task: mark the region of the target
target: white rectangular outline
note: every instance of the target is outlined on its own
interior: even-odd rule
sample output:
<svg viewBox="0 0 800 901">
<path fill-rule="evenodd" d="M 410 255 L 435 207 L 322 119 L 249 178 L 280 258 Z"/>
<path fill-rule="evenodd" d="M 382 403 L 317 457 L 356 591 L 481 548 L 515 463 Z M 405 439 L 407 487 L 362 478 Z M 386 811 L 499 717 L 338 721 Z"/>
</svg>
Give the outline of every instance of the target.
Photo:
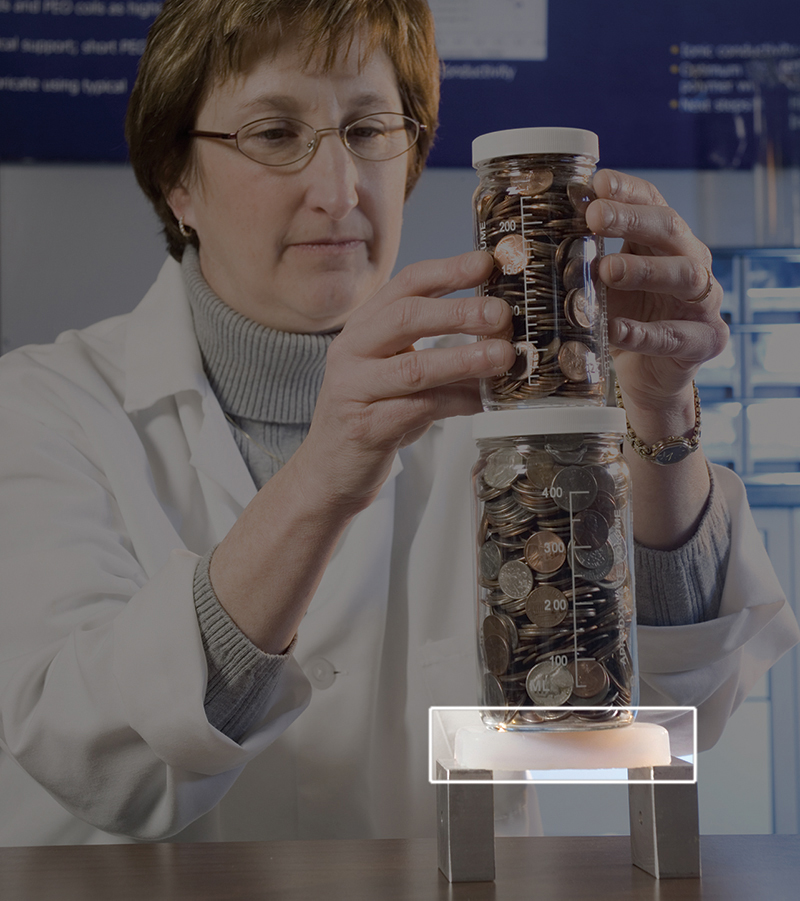
<svg viewBox="0 0 800 901">
<path fill-rule="evenodd" d="M 615 779 L 593 780 L 582 779 L 566 780 L 534 779 L 493 779 L 489 780 L 457 779 L 436 779 L 434 771 L 435 765 L 433 750 L 433 714 L 439 711 L 469 711 L 506 710 L 506 708 L 479 706 L 431 706 L 428 712 L 428 782 L 435 785 L 452 783 L 500 785 L 504 784 L 527 785 L 622 785 L 655 784 L 662 785 L 679 784 L 684 785 L 697 783 L 698 752 L 697 741 L 697 707 L 687 707 L 627 706 L 619 709 L 634 711 L 656 711 L 660 713 L 692 713 L 693 730 L 692 735 L 692 779 Z M 572 711 L 583 708 L 569 707 L 554 707 L 546 709 Z M 607 767 L 602 769 L 629 769 L 624 767 L 611 768 Z"/>
</svg>

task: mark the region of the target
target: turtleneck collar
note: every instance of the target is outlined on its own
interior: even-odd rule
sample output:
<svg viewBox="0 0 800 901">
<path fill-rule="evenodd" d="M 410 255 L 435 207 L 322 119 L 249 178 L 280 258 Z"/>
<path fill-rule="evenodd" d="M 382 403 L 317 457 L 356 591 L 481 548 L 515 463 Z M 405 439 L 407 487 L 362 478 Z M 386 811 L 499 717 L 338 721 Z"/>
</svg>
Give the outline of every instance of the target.
<svg viewBox="0 0 800 901">
<path fill-rule="evenodd" d="M 275 331 L 243 316 L 224 303 L 212 290 L 201 273 L 197 251 L 189 245 L 184 252 L 181 267 L 194 321 L 194 326 L 207 377 L 224 411 L 235 417 L 264 422 L 287 423 L 310 423 L 324 375 L 326 352 L 336 334 L 299 334 Z"/>
</svg>

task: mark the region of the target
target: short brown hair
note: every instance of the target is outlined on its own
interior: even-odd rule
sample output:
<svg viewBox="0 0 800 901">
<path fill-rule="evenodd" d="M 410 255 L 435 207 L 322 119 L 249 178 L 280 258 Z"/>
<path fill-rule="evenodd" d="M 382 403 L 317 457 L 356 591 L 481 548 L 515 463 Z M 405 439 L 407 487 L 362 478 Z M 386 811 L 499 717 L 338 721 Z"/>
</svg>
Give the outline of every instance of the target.
<svg viewBox="0 0 800 901">
<path fill-rule="evenodd" d="M 438 122 L 439 64 L 435 46 L 433 20 L 426 0 L 166 0 L 151 28 L 127 111 L 126 132 L 131 162 L 139 183 L 162 221 L 170 253 L 179 260 L 187 241 L 181 234 L 166 200 L 191 165 L 192 140 L 188 135 L 203 101 L 214 85 L 245 70 L 253 50 L 276 52 L 285 33 L 299 33 L 307 62 L 321 52 L 326 72 L 334 66 L 339 53 L 348 50 L 358 30 L 366 37 L 362 52 L 364 57 L 381 47 L 395 68 L 404 113 L 426 125 L 412 153 L 406 192 L 410 192 L 423 169 Z"/>
</svg>

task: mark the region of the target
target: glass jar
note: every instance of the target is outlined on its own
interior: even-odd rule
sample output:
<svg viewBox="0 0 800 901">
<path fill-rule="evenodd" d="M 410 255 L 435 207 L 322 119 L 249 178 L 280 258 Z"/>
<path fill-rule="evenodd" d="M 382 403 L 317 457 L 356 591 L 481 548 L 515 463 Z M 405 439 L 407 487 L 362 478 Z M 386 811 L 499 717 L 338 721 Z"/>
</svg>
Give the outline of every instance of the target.
<svg viewBox="0 0 800 901">
<path fill-rule="evenodd" d="M 607 395 L 608 353 L 605 290 L 596 273 L 603 250 L 602 239 L 588 231 L 584 211 L 595 197 L 590 185 L 598 159 L 598 138 L 593 132 L 567 128 L 526 128 L 494 132 L 477 137 L 473 143 L 473 163 L 481 182 L 473 197 L 475 248 L 492 252 L 497 266 L 480 291 L 507 300 L 513 311 L 513 340 L 518 357 L 510 372 L 482 381 L 481 394 L 485 411 L 552 404 L 605 404 Z"/>
<path fill-rule="evenodd" d="M 474 417 L 473 431 L 480 455 L 472 473 L 475 502 L 480 700 L 484 723 L 500 730 L 568 730 L 626 725 L 634 720 L 630 706 L 638 703 L 630 475 L 620 447 L 627 425 L 623 409 L 586 406 L 481 413 Z"/>
</svg>

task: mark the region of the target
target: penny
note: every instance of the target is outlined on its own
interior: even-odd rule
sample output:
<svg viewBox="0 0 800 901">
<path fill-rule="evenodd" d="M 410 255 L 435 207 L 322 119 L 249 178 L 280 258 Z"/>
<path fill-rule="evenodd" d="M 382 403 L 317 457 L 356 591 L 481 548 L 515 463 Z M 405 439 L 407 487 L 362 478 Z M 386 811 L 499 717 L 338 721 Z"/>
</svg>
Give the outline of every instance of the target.
<svg viewBox="0 0 800 901">
<path fill-rule="evenodd" d="M 493 255 L 496 262 L 504 274 L 511 275 L 520 273 L 525 268 L 528 258 L 524 238 L 518 234 L 508 234 L 500 240 L 494 250 Z"/>
<path fill-rule="evenodd" d="M 585 659 L 580 659 L 576 662 L 572 661 L 566 666 L 574 680 L 573 694 L 581 699 L 594 699 L 599 695 L 604 696 L 607 692 L 610 685 L 610 678 L 605 668 L 595 660 Z"/>
<path fill-rule="evenodd" d="M 514 345 L 517 356 L 514 363 L 509 371 L 509 375 L 515 378 L 524 379 L 529 379 L 538 368 L 539 360 L 539 354 L 538 349 L 534 343 L 525 341 L 527 342 L 516 342 Z"/>
<path fill-rule="evenodd" d="M 584 276 L 584 261 L 582 257 L 577 257 L 568 261 L 564 268 L 563 277 L 563 282 L 564 286 L 567 291 L 583 287 L 585 281 Z"/>
<path fill-rule="evenodd" d="M 526 690 L 533 703 L 540 706 L 562 706 L 569 698 L 573 691 L 574 684 L 572 676 L 567 668 L 549 660 L 538 664 L 530 670 L 526 679 Z"/>
<path fill-rule="evenodd" d="M 482 630 L 484 641 L 491 635 L 495 635 L 500 637 L 509 642 L 509 636 L 507 626 L 504 620 L 499 615 L 491 614 L 483 619 Z"/>
<path fill-rule="evenodd" d="M 584 215 L 589 204 L 596 199 L 596 194 L 590 186 L 582 182 L 570 182 L 567 186 L 567 195 L 574 209 L 582 215 Z"/>
<path fill-rule="evenodd" d="M 556 586 L 546 585 L 541 585 L 527 596 L 525 609 L 526 615 L 532 624 L 540 628 L 551 628 L 561 623 L 566 617 L 569 610 L 569 602 L 566 596 Z"/>
<path fill-rule="evenodd" d="M 557 469 L 550 454 L 543 450 L 532 450 L 527 454 L 526 461 L 526 475 L 530 482 L 537 488 L 541 490 L 550 485 Z"/>
<path fill-rule="evenodd" d="M 554 174 L 552 170 L 544 169 L 534 170 L 518 175 L 514 175 L 510 180 L 512 185 L 517 188 L 523 193 L 529 195 L 537 195 L 545 191 L 552 185 L 554 178 Z"/>
<path fill-rule="evenodd" d="M 574 516 L 572 522 L 572 536 L 576 546 L 590 550 L 599 548 L 609 539 L 609 527 L 602 514 L 594 510 L 585 510 Z"/>
<path fill-rule="evenodd" d="M 525 558 L 532 569 L 539 573 L 549 574 L 558 571 L 566 560 L 566 547 L 563 540 L 554 532 L 542 530 L 535 533 L 528 539 L 525 545 Z"/>
<path fill-rule="evenodd" d="M 565 300 L 565 314 L 569 322 L 577 327 L 587 329 L 591 328 L 593 323 L 595 313 L 594 306 L 587 295 L 586 291 L 581 287 L 571 289 Z"/>
<path fill-rule="evenodd" d="M 489 582 L 496 582 L 502 563 L 502 553 L 497 544 L 490 540 L 484 543 L 481 547 L 478 555 L 479 563 L 479 572 L 483 579 Z"/>
<path fill-rule="evenodd" d="M 580 341 L 565 341 L 558 352 L 558 364 L 566 377 L 572 382 L 585 382 L 590 373 L 591 363 L 594 353 L 584 344 Z"/>
<path fill-rule="evenodd" d="M 497 676 L 504 674 L 507 670 L 510 663 L 510 649 L 507 641 L 500 636 L 493 634 L 485 637 L 483 644 L 486 667 L 491 673 Z"/>
<path fill-rule="evenodd" d="M 519 599 L 527 597 L 533 586 L 533 575 L 529 567 L 522 560 L 514 560 L 506 563 L 501 567 L 498 578 L 501 590 L 509 597 Z"/>
<path fill-rule="evenodd" d="M 597 491 L 597 484 L 592 474 L 587 468 L 578 466 L 568 466 L 558 472 L 554 477 L 551 488 L 551 497 L 560 508 L 573 514 L 589 507 L 595 499 Z"/>
</svg>

